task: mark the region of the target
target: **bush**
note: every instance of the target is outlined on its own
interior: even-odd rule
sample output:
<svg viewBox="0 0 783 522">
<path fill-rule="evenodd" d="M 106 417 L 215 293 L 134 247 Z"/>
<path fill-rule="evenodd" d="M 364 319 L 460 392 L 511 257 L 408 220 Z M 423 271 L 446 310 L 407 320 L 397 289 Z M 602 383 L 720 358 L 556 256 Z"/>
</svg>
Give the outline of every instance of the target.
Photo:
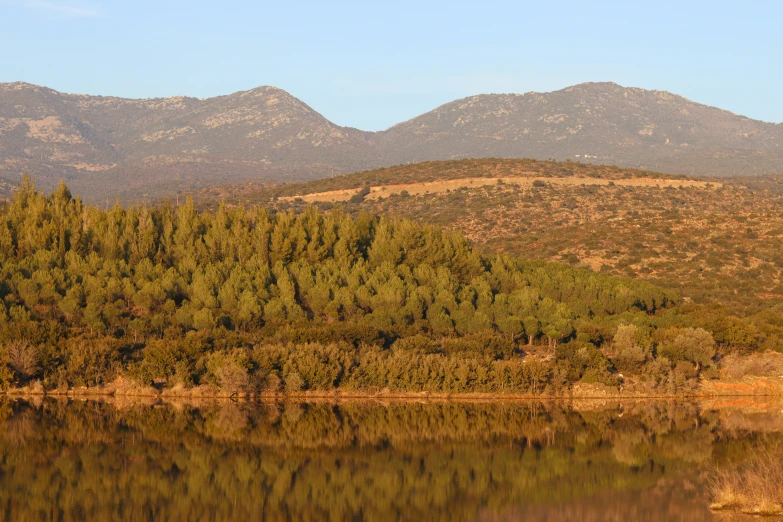
<svg viewBox="0 0 783 522">
<path fill-rule="evenodd" d="M 552 366 L 538 359 L 530 359 L 526 361 L 517 360 L 507 361 L 493 361 L 491 367 L 490 378 L 491 388 L 486 391 L 517 393 L 539 394 L 549 387 L 552 379 Z"/>
<path fill-rule="evenodd" d="M 40 357 L 38 348 L 26 340 L 16 340 L 7 344 L 5 348 L 5 358 L 9 367 L 18 381 L 25 382 L 35 376 L 39 369 L 39 365 Z"/>
<path fill-rule="evenodd" d="M 0 348 L 0 389 L 7 389 L 13 379 L 13 374 L 8 365 L 7 355 L 4 348 Z"/>
<path fill-rule="evenodd" d="M 491 332 L 480 332 L 482 333 L 470 334 L 460 338 L 445 338 L 441 341 L 441 345 L 445 353 L 451 355 L 468 355 L 474 357 L 484 357 L 494 359 L 510 359 L 516 351 L 516 346 L 514 342 L 505 337 L 501 337 Z"/>
<path fill-rule="evenodd" d="M 193 332 L 179 340 L 149 340 L 143 351 L 142 360 L 130 371 L 131 375 L 143 382 L 149 383 L 157 379 L 163 379 L 169 384 L 181 383 L 187 385 L 198 383 L 206 370 L 200 357 L 212 347 L 212 340 Z"/>
<path fill-rule="evenodd" d="M 74 340 L 68 343 L 64 377 L 69 384 L 77 386 L 94 386 L 108 383 L 118 376 L 120 364 L 118 347 L 111 340 L 101 339 L 97 340 Z"/>
<path fill-rule="evenodd" d="M 604 356 L 602 352 L 592 345 L 576 341 L 572 341 L 557 346 L 555 352 L 555 365 L 564 372 L 566 380 L 573 382 L 587 378 L 586 382 L 599 383 L 609 385 L 617 385 L 617 379 L 612 374 L 611 362 Z"/>
<path fill-rule="evenodd" d="M 300 323 L 291 325 L 284 323 L 280 325 L 269 325 L 266 331 L 273 332 L 276 339 L 285 344 L 291 343 L 296 344 L 319 343 L 324 344 L 346 342 L 354 346 L 367 345 L 385 346 L 387 339 L 382 331 L 370 325 L 341 322 L 319 324 Z"/>
<path fill-rule="evenodd" d="M 295 372 L 291 372 L 286 376 L 285 381 L 285 388 L 286 392 L 297 392 L 302 390 L 304 386 L 304 382 L 300 375 Z"/>
<path fill-rule="evenodd" d="M 339 385 L 345 372 L 353 365 L 352 356 L 353 348 L 334 344 L 327 345 L 313 344 L 308 344 L 301 346 L 289 345 L 289 353 L 287 361 L 283 368 L 285 374 L 296 374 L 301 380 L 303 389 L 320 390 L 331 390 Z"/>
<path fill-rule="evenodd" d="M 213 383 L 224 391 L 234 394 L 242 394 L 254 391 L 251 387 L 251 382 L 248 370 L 250 362 L 245 350 L 236 349 L 230 352 L 214 352 L 207 357 L 206 367 L 208 380 Z"/>
<path fill-rule="evenodd" d="M 667 391 L 674 391 L 666 389 L 671 379 L 672 386 L 673 384 L 672 363 L 668 358 L 661 356 L 653 359 L 645 365 L 642 375 L 642 380 L 650 385 L 654 389 L 661 388 Z"/>
<path fill-rule="evenodd" d="M 740 379 L 746 376 L 776 377 L 783 376 L 783 354 L 775 352 L 770 351 L 761 353 L 755 353 L 749 356 L 742 356 L 730 355 L 722 359 L 720 364 L 722 373 L 727 377 L 731 379 Z"/>
<path fill-rule="evenodd" d="M 349 199 L 349 203 L 354 204 L 359 204 L 363 202 L 366 196 L 370 194 L 370 186 L 365 186 L 361 189 Z"/>
<path fill-rule="evenodd" d="M 392 351 L 399 351 L 412 352 L 421 354 L 442 353 L 441 347 L 438 343 L 423 335 L 418 334 L 413 336 L 400 338 L 393 343 L 391 347 Z"/>
<path fill-rule="evenodd" d="M 612 360 L 618 371 L 631 374 L 638 375 L 642 373 L 644 366 L 652 357 L 652 345 L 650 337 L 648 333 L 635 325 L 619 325 L 613 339 L 611 347 L 614 354 Z"/>
<path fill-rule="evenodd" d="M 282 385 L 282 381 L 276 371 L 272 371 L 262 376 L 261 376 L 259 380 L 260 386 L 263 391 L 276 392 L 280 390 Z"/>
<path fill-rule="evenodd" d="M 658 352 L 672 360 L 676 364 L 682 361 L 686 361 L 694 364 L 697 374 L 704 367 L 711 366 L 716 353 L 714 340 L 712 334 L 701 328 L 668 328 L 663 331 L 664 338 L 659 345 Z"/>
</svg>

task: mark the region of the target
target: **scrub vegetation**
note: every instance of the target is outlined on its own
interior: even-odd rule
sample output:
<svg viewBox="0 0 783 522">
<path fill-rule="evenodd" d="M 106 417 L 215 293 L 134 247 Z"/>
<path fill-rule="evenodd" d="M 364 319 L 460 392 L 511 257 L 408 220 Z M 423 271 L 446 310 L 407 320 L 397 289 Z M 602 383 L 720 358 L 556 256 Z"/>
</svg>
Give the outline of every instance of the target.
<svg viewBox="0 0 783 522">
<path fill-rule="evenodd" d="M 505 254 L 482 255 L 459 233 L 401 218 L 308 207 L 301 212 L 277 212 L 263 207 L 219 206 L 216 210 L 199 212 L 193 204 L 95 208 L 73 198 L 64 184 L 47 197 L 27 180 L 0 213 L 0 380 L 6 386 L 41 385 L 48 390 L 109 384 L 122 376 L 144 385 L 187 388 L 207 385 L 235 394 L 316 390 L 470 392 L 523 394 L 564 393 L 577 381 L 617 388 L 631 381 L 650 392 L 669 393 L 692 390 L 700 379 L 717 378 L 719 357 L 756 351 L 779 344 L 779 332 L 720 310 L 685 306 L 678 293 L 638 279 L 598 273 L 560 263 L 524 260 Z"/>
</svg>

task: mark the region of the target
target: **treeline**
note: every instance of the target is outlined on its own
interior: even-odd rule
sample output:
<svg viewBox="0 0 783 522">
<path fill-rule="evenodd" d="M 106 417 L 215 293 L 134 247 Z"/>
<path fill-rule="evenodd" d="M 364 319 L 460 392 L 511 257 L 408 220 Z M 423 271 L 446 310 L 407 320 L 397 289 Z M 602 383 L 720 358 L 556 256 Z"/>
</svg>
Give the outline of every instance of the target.
<svg viewBox="0 0 783 522">
<path fill-rule="evenodd" d="M 646 374 L 653 385 L 678 386 L 712 370 L 717 348 L 752 350 L 755 337 L 740 324 L 719 316 L 706 323 L 679 310 L 675 294 L 642 281 L 607 276 L 552 263 L 523 261 L 504 255 L 481 257 L 461 235 L 406 220 L 362 214 L 353 218 L 337 210 L 322 212 L 312 207 L 300 214 L 272 213 L 262 207 L 197 212 L 193 204 L 96 208 L 72 197 L 65 185 L 46 197 L 27 178 L 10 203 L 0 210 L 0 377 L 5 386 L 40 379 L 47 388 L 105 384 L 122 374 L 147 383 L 194 385 L 210 384 L 240 391 L 387 387 L 398 390 L 539 392 L 566 388 L 578 380 L 617 385 L 619 370 Z M 531 351 L 546 357 L 526 362 L 521 356 Z"/>
</svg>

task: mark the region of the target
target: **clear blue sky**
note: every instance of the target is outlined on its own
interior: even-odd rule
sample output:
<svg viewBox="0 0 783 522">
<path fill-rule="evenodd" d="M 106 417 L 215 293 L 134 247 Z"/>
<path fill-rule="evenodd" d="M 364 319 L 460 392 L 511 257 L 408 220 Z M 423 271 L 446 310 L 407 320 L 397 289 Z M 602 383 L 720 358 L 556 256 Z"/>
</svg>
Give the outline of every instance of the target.
<svg viewBox="0 0 783 522">
<path fill-rule="evenodd" d="M 287 90 L 338 124 L 373 130 L 385 128 L 459 97 L 482 93 L 549 91 L 586 81 L 613 81 L 624 85 L 672 91 L 692 99 L 766 121 L 783 122 L 783 0 L 708 1 L 471 1 L 283 1 L 79 0 L 0 0 L 0 81 L 27 81 L 67 92 L 137 97 L 184 95 L 207 97 L 270 84 Z"/>
</svg>

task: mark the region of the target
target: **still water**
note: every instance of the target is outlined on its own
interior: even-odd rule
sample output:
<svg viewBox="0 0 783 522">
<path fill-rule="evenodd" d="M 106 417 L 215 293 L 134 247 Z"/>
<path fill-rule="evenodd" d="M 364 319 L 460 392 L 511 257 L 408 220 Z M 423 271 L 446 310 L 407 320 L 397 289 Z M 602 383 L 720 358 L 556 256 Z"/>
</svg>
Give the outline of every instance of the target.
<svg viewBox="0 0 783 522">
<path fill-rule="evenodd" d="M 743 519 L 710 513 L 708 483 L 711 469 L 739 464 L 753 447 L 781 439 L 783 420 L 779 405 L 652 402 L 593 403 L 541 402 L 460 403 L 454 402 L 158 403 L 40 400 L 3 400 L 0 404 L 0 504 L 4 520 L 36 520 L 371 521 L 702 521 Z"/>
</svg>

